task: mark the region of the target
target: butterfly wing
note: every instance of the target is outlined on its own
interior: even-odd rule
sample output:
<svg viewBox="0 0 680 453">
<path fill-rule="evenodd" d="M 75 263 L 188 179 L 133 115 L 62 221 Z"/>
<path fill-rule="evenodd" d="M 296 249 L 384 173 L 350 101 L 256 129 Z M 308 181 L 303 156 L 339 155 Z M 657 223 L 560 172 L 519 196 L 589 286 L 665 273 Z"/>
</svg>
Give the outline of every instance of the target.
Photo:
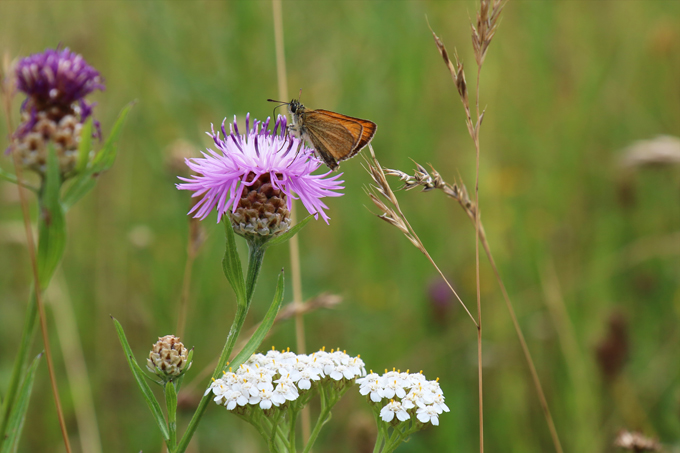
<svg viewBox="0 0 680 453">
<path fill-rule="evenodd" d="M 373 121 L 363 120 L 360 118 L 356 118 L 339 113 L 331 112 L 327 110 L 314 110 L 316 111 L 332 117 L 338 120 L 344 125 L 352 125 L 348 129 L 352 132 L 358 131 L 357 124 L 361 126 L 361 134 L 355 136 L 357 139 L 350 155 L 338 160 L 348 159 L 360 151 L 365 146 L 369 144 L 375 134 L 375 132 L 378 127 Z"/>
<path fill-rule="evenodd" d="M 346 159 L 351 156 L 354 149 L 361 137 L 363 127 L 359 123 L 347 121 L 343 121 L 323 112 L 315 111 L 309 111 L 301 115 L 301 131 L 312 143 L 319 154 L 327 165 L 332 169 L 338 168 L 337 162 Z"/>
</svg>

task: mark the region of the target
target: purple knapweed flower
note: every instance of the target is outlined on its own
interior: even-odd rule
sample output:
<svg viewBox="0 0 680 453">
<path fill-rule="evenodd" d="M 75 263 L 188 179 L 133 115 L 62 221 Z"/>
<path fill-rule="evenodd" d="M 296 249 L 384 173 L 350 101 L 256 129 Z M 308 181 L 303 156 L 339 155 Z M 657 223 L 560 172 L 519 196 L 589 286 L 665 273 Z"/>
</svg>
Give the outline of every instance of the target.
<svg viewBox="0 0 680 453">
<path fill-rule="evenodd" d="M 64 109 L 71 108 L 73 103 L 78 103 L 82 111 L 83 121 L 91 114 L 92 106 L 84 102 L 84 97 L 95 90 L 104 90 L 105 86 L 99 72 L 87 63 L 81 55 L 64 48 L 65 49 L 47 49 L 41 53 L 34 54 L 20 60 L 16 68 L 17 88 L 28 96 L 23 107 L 43 111 L 53 107 Z"/>
<path fill-rule="evenodd" d="M 293 199 L 300 199 L 307 210 L 317 218 L 319 214 L 328 224 L 329 217 L 325 212 L 327 206 L 320 200 L 325 197 L 337 197 L 343 194 L 337 191 L 344 188 L 339 174 L 330 177 L 330 172 L 315 175 L 311 174 L 320 167 L 321 163 L 314 155 L 313 150 L 306 147 L 302 141 L 286 133 L 286 118 L 279 115 L 272 132 L 268 129 L 270 118 L 263 123 L 254 119 L 252 128 L 249 127 L 249 113 L 246 117 L 246 134 L 240 135 L 235 119 L 227 134 L 224 121 L 221 128 L 224 139 L 212 129 L 208 135 L 212 137 L 218 151 L 208 149 L 201 158 L 191 158 L 184 161 L 195 174 L 188 178 L 179 177 L 185 182 L 177 185 L 177 189 L 194 191 L 193 197 L 203 197 L 188 213 L 204 220 L 216 207 L 219 222 L 223 215 L 231 210 L 231 219 L 237 232 L 265 235 L 275 234 L 288 228 L 289 213 Z"/>
<path fill-rule="evenodd" d="M 48 49 L 41 53 L 34 54 L 20 60 L 15 69 L 16 88 L 28 96 L 21 106 L 21 123 L 12 136 L 12 141 L 7 152 L 14 150 L 18 155 L 24 167 L 31 169 L 41 174 L 45 173 L 48 147 L 50 143 L 54 146 L 59 163 L 60 170 L 64 179 L 72 175 L 76 164 L 82 126 L 91 115 L 94 104 L 87 103 L 84 98 L 94 90 L 104 90 L 103 81 L 98 71 L 91 66 L 80 55 L 65 49 Z M 95 135 L 101 137 L 99 122 L 94 121 Z"/>
</svg>

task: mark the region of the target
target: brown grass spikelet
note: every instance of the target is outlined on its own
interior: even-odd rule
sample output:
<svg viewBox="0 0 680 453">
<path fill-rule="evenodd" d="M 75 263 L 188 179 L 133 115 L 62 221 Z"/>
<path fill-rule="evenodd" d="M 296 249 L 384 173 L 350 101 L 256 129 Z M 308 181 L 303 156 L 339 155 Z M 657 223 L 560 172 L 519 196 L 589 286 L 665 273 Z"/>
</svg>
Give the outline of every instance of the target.
<svg viewBox="0 0 680 453">
<path fill-rule="evenodd" d="M 451 184 L 444 181 L 439 172 L 430 164 L 431 171 L 430 172 L 421 165 L 414 161 L 417 168 L 413 171 L 413 175 L 398 170 L 390 169 L 385 169 L 386 175 L 399 177 L 405 184 L 399 190 L 411 190 L 417 187 L 423 187 L 422 192 L 427 192 L 433 190 L 441 190 L 449 197 L 457 201 L 470 217 L 474 221 L 476 214 L 476 208 L 474 202 L 470 199 L 468 191 L 464 184 L 455 183 Z"/>
<path fill-rule="evenodd" d="M 374 184 L 364 190 L 381 213 L 375 216 L 398 228 L 410 242 L 424 254 L 447 284 L 450 289 L 465 310 L 474 324 L 478 327 L 478 323 L 463 302 L 432 258 L 429 253 L 401 210 L 399 203 L 387 180 L 385 170 L 378 161 L 371 145 L 369 143 L 370 157 L 364 156 L 365 163 L 364 167 L 373 180 Z M 424 168 L 420 167 L 423 171 L 422 179 L 427 180 L 428 175 Z M 418 186 L 412 182 L 411 188 Z M 401 173 L 394 170 L 388 170 L 386 171 Z"/>
<path fill-rule="evenodd" d="M 476 24 L 471 24 L 472 40 L 477 65 L 481 67 L 483 63 L 489 46 L 494 36 L 500 21 L 500 15 L 507 0 L 481 0 L 479 9 L 477 12 Z"/>
<path fill-rule="evenodd" d="M 447 50 L 442 40 L 438 37 L 434 31 L 430 28 L 432 34 L 437 48 L 445 63 L 450 73 L 460 97 L 461 101 L 466 113 L 466 120 L 470 134 L 472 135 L 472 122 L 470 109 L 468 92 L 463 63 L 461 62 L 455 49 L 454 50 L 454 54 L 455 64 L 450 58 Z"/>
</svg>

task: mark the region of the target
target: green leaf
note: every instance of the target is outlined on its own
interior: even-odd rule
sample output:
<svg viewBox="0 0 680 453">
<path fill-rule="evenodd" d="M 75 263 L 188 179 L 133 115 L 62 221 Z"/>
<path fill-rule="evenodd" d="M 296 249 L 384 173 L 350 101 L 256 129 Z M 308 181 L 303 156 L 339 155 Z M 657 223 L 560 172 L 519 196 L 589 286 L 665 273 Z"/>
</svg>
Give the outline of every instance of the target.
<svg viewBox="0 0 680 453">
<path fill-rule="evenodd" d="M 121 132 L 123 125 L 128 114 L 134 103 L 131 103 L 124 107 L 115 123 L 109 136 L 100 152 L 89 162 L 86 160 L 87 164 L 83 171 L 74 177 L 63 198 L 63 206 L 66 211 L 70 208 L 93 188 L 100 173 L 106 171 L 112 166 L 117 154 L 116 142 Z M 81 146 L 79 149 L 79 165 L 81 164 L 80 159 L 83 158 L 85 136 L 81 136 Z"/>
<path fill-rule="evenodd" d="M 175 386 L 173 382 L 167 382 L 165 385 L 165 395 L 168 418 L 168 427 L 170 436 L 169 443 L 169 448 L 173 451 L 176 444 L 176 422 L 177 400 L 177 394 Z"/>
<path fill-rule="evenodd" d="M 29 367 L 19 390 L 17 399 L 9 416 L 9 420 L 7 426 L 6 433 L 0 433 L 4 438 L 1 453 L 13 453 L 17 451 L 19 441 L 30 399 L 33 383 L 35 378 L 36 372 L 42 353 L 34 359 Z"/>
<path fill-rule="evenodd" d="M 85 123 L 81 129 L 80 142 L 78 149 L 78 159 L 76 167 L 76 175 L 86 170 L 89 159 L 90 152 L 92 148 L 92 134 L 93 120 L 91 116 Z"/>
<path fill-rule="evenodd" d="M 133 102 L 124 107 L 113 127 L 101 151 L 93 158 L 92 167 L 95 173 L 99 173 L 108 170 L 114 163 L 117 153 L 116 143 L 119 137 L 126 118 L 134 103 Z"/>
<path fill-rule="evenodd" d="M 224 273 L 226 277 L 233 289 L 236 295 L 238 304 L 243 306 L 246 302 L 246 287 L 242 269 L 241 261 L 236 248 L 235 237 L 231 223 L 228 218 L 223 219 L 226 236 L 226 249 L 222 264 Z"/>
<path fill-rule="evenodd" d="M 313 215 L 308 215 L 308 216 L 289 229 L 288 231 L 266 242 L 264 246 L 268 248 L 274 245 L 278 245 L 286 242 L 301 230 L 313 217 Z"/>
<path fill-rule="evenodd" d="M 243 348 L 229 364 L 230 367 L 234 369 L 238 367 L 248 359 L 260 346 L 262 342 L 273 325 L 282 303 L 284 292 L 284 276 L 283 271 L 279 274 L 275 295 L 272 303 L 261 323 Z"/>
<path fill-rule="evenodd" d="M 6 181 L 17 184 L 18 182 L 16 175 L 15 175 L 0 168 L 0 179 L 6 180 Z"/>
<path fill-rule="evenodd" d="M 130 347 L 121 324 L 116 319 L 112 317 L 116 330 L 130 368 L 134 377 L 155 420 L 159 428 L 164 439 L 169 442 L 170 437 L 160 405 L 148 384 L 144 379 L 144 374 L 134 358 L 134 355 Z"/>
<path fill-rule="evenodd" d="M 0 168 L 0 180 L 5 180 L 14 184 L 18 184 L 18 180 L 15 174 L 6 171 Z M 38 193 L 38 189 L 35 187 L 23 181 L 22 186 L 30 190 L 35 193 Z"/>
<path fill-rule="evenodd" d="M 64 252 L 66 240 L 66 228 L 64 211 L 60 202 L 61 177 L 58 160 L 54 148 L 51 144 L 48 149 L 47 164 L 47 170 L 40 200 L 40 209 L 38 226 L 39 238 L 37 258 L 38 270 L 41 288 L 46 288 Z"/>
</svg>

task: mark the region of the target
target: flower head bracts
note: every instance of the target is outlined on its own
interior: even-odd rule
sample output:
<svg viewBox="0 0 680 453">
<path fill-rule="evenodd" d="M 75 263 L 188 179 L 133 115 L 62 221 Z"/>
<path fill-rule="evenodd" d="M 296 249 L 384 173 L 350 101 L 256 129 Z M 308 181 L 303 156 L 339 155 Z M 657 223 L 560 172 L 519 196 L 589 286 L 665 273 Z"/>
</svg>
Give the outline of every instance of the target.
<svg viewBox="0 0 680 453">
<path fill-rule="evenodd" d="M 310 355 L 272 350 L 264 354 L 255 354 L 235 371 L 225 372 L 223 377 L 214 381 L 208 391 L 214 393 L 214 402 L 225 406 L 229 411 L 240 408 L 242 412 L 248 406 L 265 410 L 280 406 L 298 399 L 302 393 L 308 392 L 314 385 L 340 386 L 347 387 L 353 385 L 355 379 L 366 374 L 363 361 L 358 357 L 352 357 L 341 351 L 326 352 L 322 350 Z"/>
<path fill-rule="evenodd" d="M 311 149 L 306 147 L 302 141 L 286 133 L 286 118 L 281 116 L 277 118 L 273 131 L 268 130 L 269 118 L 263 123 L 254 119 L 251 129 L 249 113 L 246 118 L 246 134 L 240 134 L 235 118 L 227 133 L 224 121 L 221 128 L 222 136 L 212 128 L 210 133 L 217 150 L 208 149 L 201 158 L 187 159 L 186 163 L 196 174 L 189 178 L 179 178 L 185 182 L 177 185 L 178 189 L 194 191 L 193 197 L 203 197 L 189 213 L 200 219 L 206 218 L 215 207 L 219 220 L 229 211 L 236 211 L 245 188 L 250 186 L 264 174 L 269 174 L 268 181 L 275 190 L 280 190 L 283 194 L 289 211 L 293 200 L 299 198 L 310 214 L 321 217 L 328 223 L 329 218 L 325 212 L 327 206 L 320 200 L 325 197 L 335 197 L 343 195 L 337 191 L 343 188 L 340 174 L 329 176 L 330 172 L 317 175 L 311 175 L 321 164 Z"/>
<path fill-rule="evenodd" d="M 366 376 L 355 381 L 360 385 L 360 393 L 368 398 L 375 408 L 381 420 L 386 423 L 396 424 L 410 420 L 414 415 L 421 424 L 431 423 L 438 426 L 438 417 L 441 413 L 450 411 L 444 401 L 443 393 L 437 381 L 428 381 L 422 373 L 416 373 L 412 374 L 386 370 L 382 376 L 372 372 Z"/>
</svg>

